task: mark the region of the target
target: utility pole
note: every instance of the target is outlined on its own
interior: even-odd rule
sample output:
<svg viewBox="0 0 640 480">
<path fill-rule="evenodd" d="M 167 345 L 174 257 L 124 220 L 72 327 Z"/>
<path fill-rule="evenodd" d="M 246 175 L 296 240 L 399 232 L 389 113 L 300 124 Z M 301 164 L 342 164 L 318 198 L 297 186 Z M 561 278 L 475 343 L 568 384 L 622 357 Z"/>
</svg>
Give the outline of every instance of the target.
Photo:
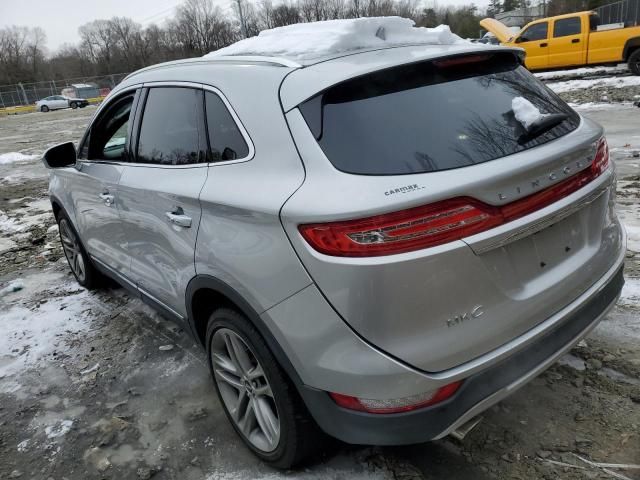
<svg viewBox="0 0 640 480">
<path fill-rule="evenodd" d="M 247 38 L 247 34 L 245 21 L 242 8 L 242 0 L 236 0 L 238 9 L 239 20 L 240 22 L 241 34 L 243 38 Z"/>
</svg>

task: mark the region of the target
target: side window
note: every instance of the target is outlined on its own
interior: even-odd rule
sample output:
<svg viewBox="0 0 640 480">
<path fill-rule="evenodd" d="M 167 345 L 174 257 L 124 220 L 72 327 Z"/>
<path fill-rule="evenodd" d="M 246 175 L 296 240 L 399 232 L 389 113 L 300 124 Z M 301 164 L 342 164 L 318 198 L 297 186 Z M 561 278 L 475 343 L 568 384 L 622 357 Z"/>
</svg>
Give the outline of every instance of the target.
<svg viewBox="0 0 640 480">
<path fill-rule="evenodd" d="M 94 124 L 91 129 L 90 135 L 87 136 L 87 141 L 89 146 L 88 159 L 93 159 L 121 161 L 126 160 L 125 149 L 127 141 L 130 116 L 134 95 L 132 94 L 118 100 L 106 110 Z M 84 148 L 81 148 L 80 154 L 82 158 Z"/>
<path fill-rule="evenodd" d="M 543 22 L 531 26 L 519 35 L 520 42 L 525 42 L 543 40 L 547 38 L 548 30 L 548 22 Z"/>
<path fill-rule="evenodd" d="M 149 89 L 140 128 L 136 162 L 166 165 L 181 165 L 197 163 L 203 160 L 203 154 L 205 141 L 202 110 L 202 91 L 190 88 L 176 87 L 155 87 Z"/>
<path fill-rule="evenodd" d="M 206 113 L 208 134 L 212 158 L 212 162 L 240 159 L 247 157 L 249 153 L 249 149 L 235 121 L 221 98 L 217 95 L 211 92 L 206 92 Z"/>
<path fill-rule="evenodd" d="M 578 16 L 566 19 L 556 20 L 554 24 L 554 28 L 553 37 L 561 37 L 580 34 L 581 32 L 581 20 Z"/>
</svg>

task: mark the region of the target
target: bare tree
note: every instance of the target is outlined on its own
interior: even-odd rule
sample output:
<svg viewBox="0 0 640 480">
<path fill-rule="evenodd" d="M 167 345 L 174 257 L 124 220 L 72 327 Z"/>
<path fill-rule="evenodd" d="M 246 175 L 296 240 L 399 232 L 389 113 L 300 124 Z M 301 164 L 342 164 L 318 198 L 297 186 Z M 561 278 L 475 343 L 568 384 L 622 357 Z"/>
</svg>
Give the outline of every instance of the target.
<svg viewBox="0 0 640 480">
<path fill-rule="evenodd" d="M 220 7 L 214 5 L 212 0 L 187 0 L 177 10 L 177 14 L 173 26 L 176 32 L 176 37 L 182 43 L 185 50 L 189 53 L 195 53 L 201 55 L 226 46 L 236 40 L 237 36 L 233 29 L 230 21 L 224 16 Z"/>
</svg>

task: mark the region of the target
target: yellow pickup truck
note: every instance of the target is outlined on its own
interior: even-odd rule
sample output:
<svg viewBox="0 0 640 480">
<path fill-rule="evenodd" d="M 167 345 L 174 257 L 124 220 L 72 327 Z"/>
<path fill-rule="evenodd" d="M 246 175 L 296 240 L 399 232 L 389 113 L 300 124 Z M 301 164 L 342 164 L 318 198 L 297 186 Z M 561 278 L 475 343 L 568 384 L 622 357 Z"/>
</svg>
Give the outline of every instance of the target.
<svg viewBox="0 0 640 480">
<path fill-rule="evenodd" d="M 640 75 L 640 26 L 624 28 L 616 25 L 609 25 L 598 28 L 599 20 L 596 12 L 584 11 L 536 20 L 527 24 L 520 32 L 514 34 L 509 28 L 497 20 L 488 18 L 481 20 L 480 25 L 495 35 L 502 45 L 522 47 L 526 52 L 525 66 L 531 70 L 536 70 L 613 63 L 627 62 L 631 71 L 636 75 Z"/>
</svg>

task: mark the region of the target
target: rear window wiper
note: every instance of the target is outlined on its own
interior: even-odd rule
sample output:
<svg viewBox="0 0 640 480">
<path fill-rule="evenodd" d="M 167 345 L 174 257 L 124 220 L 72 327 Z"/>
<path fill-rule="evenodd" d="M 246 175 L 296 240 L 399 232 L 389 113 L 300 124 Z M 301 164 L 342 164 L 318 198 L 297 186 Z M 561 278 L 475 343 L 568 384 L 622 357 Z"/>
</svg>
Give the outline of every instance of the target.
<svg viewBox="0 0 640 480">
<path fill-rule="evenodd" d="M 569 115 L 564 113 L 557 113 L 555 114 L 549 114 L 539 118 L 535 121 L 527 128 L 525 133 L 518 138 L 518 143 L 522 145 L 546 132 L 569 118 Z"/>
</svg>

